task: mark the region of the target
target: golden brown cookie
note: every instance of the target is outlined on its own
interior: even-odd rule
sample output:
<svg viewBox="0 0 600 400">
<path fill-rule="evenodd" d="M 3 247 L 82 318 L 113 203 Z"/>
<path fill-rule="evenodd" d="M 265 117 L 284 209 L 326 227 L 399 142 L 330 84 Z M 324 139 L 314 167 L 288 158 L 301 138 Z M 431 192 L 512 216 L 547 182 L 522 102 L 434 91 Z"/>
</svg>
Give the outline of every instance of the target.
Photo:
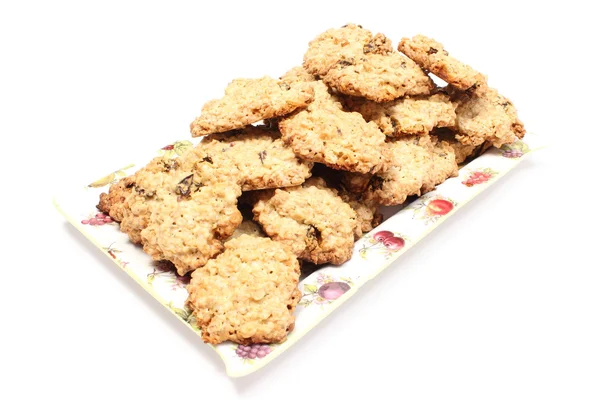
<svg viewBox="0 0 600 400">
<path fill-rule="evenodd" d="M 177 179 L 176 174 L 184 174 L 179 169 L 179 163 L 172 159 L 161 157 L 156 157 L 130 177 L 130 182 L 134 183 L 130 190 L 123 192 L 124 198 L 123 202 L 118 205 L 118 213 L 120 213 L 120 230 L 128 235 L 132 242 L 138 244 L 142 242 L 141 234 L 142 230 L 146 228 L 150 213 L 149 208 L 149 204 L 156 199 L 155 194 L 157 189 L 171 181 L 165 182 L 164 177 L 169 177 L 169 179 Z"/>
<path fill-rule="evenodd" d="M 354 96 L 360 96 L 376 102 L 387 102 L 408 95 L 428 95 L 434 87 L 432 80 L 418 65 L 408 58 L 396 52 L 392 52 L 388 54 L 370 54 L 349 59 L 345 58 L 334 65 L 322 79 L 327 85 L 344 94 Z"/>
<path fill-rule="evenodd" d="M 496 147 L 500 147 L 504 144 L 509 144 L 518 139 L 523 138 L 525 131 L 523 124 L 518 118 L 516 109 L 510 100 L 501 95 L 494 89 L 487 87 L 481 90 L 475 95 L 454 91 L 455 96 L 457 123 L 456 128 L 458 132 L 456 138 L 463 144 L 478 146 L 487 141 Z"/>
<path fill-rule="evenodd" d="M 316 80 L 315 76 L 309 73 L 304 67 L 300 66 L 296 66 L 289 70 L 283 75 L 279 79 L 284 82 L 290 85 L 301 82 L 312 82 Z"/>
<path fill-rule="evenodd" d="M 432 137 L 436 137 L 437 139 L 445 141 L 453 148 L 455 156 L 455 160 L 457 164 L 461 164 L 469 157 L 476 154 L 477 149 L 478 151 L 478 146 L 464 144 L 458 141 L 455 137 L 456 133 L 448 128 L 440 128 L 434 129 L 431 133 Z"/>
<path fill-rule="evenodd" d="M 312 162 L 298 159 L 292 150 L 284 145 L 278 130 L 268 128 L 264 126 L 249 126 L 242 130 L 220 134 L 216 134 L 205 137 L 194 150 L 199 159 L 208 159 L 218 171 L 228 170 L 230 174 L 237 175 L 237 181 L 243 191 L 292 186 L 299 185 L 311 176 Z"/>
<path fill-rule="evenodd" d="M 437 93 L 430 96 L 405 97 L 391 102 L 379 103 L 354 97 L 348 97 L 344 103 L 346 107 L 352 111 L 359 112 L 366 120 L 375 122 L 386 136 L 396 137 L 411 134 L 426 134 L 436 127 L 443 127 L 454 126 L 456 122 L 455 105 L 453 105 L 448 95 L 443 93 Z"/>
<path fill-rule="evenodd" d="M 351 58 L 357 54 L 364 54 L 364 48 L 372 39 L 372 33 L 359 25 L 353 24 L 348 24 L 340 28 L 333 28 L 324 32 L 311 41 L 308 49 L 304 55 L 303 67 L 311 74 L 319 76 L 324 76 L 338 62 L 343 58 Z"/>
<path fill-rule="evenodd" d="M 101 193 L 99 203 L 97 207 L 99 210 L 109 215 L 115 221 L 120 222 L 123 218 L 125 200 L 130 194 L 135 183 L 134 176 L 126 176 L 110 186 L 108 193 Z"/>
<path fill-rule="evenodd" d="M 309 43 L 309 48 L 304 57 L 304 67 L 311 73 L 322 77 L 327 85 L 344 94 L 363 97 L 378 102 L 389 101 L 405 95 L 418 95 L 430 93 L 434 86 L 432 81 L 416 63 L 400 54 L 393 51 L 391 41 L 381 33 L 374 35 L 369 31 L 357 25 L 350 24 L 338 29 L 331 29 L 323 33 Z"/>
<path fill-rule="evenodd" d="M 385 136 L 374 123 L 367 123 L 360 114 L 343 111 L 339 102 L 329 94 L 325 85 L 320 80 L 312 83 L 315 88 L 315 101 L 305 109 L 294 113 L 281 119 L 279 126 L 284 141 L 294 152 L 299 158 L 310 161 L 323 163 L 335 169 L 366 173 L 384 170 L 389 162 L 388 155 L 385 145 Z"/>
<path fill-rule="evenodd" d="M 354 241 L 354 235 L 358 226 L 357 213 L 339 197 L 336 190 L 328 187 L 322 178 L 310 178 L 301 186 L 262 192 L 253 209 L 255 219 L 262 227 L 266 234 L 274 240 L 282 243 L 291 249 L 294 254 L 300 258 L 317 264 L 330 263 L 339 265 L 351 258 Z"/>
<path fill-rule="evenodd" d="M 392 153 L 392 165 L 386 172 L 377 174 L 371 177 L 370 181 L 365 194 L 365 198 L 378 204 L 389 206 L 402 204 L 409 195 L 421 195 L 422 186 L 430 182 L 432 171 L 431 166 L 433 159 L 433 144 L 429 135 L 421 136 L 406 136 L 395 139 L 389 141 L 388 145 Z"/>
<path fill-rule="evenodd" d="M 244 215 L 244 218 L 242 222 L 236 229 L 233 233 L 232 236 L 225 240 L 225 242 L 230 241 L 239 237 L 243 235 L 247 235 L 255 237 L 266 237 L 266 235 L 260 226 L 255 222 L 251 219 L 246 219 Z"/>
<path fill-rule="evenodd" d="M 421 194 L 431 191 L 438 185 L 442 183 L 447 179 L 458 175 L 458 167 L 453 147 L 446 141 L 432 137 L 432 141 L 434 144 L 433 148 L 432 161 L 427 178 L 424 182 L 421 190 Z"/>
<path fill-rule="evenodd" d="M 301 296 L 297 287 L 300 274 L 300 266 L 295 256 L 281 244 L 266 238 L 243 235 L 226 243 L 224 252 L 193 273 L 191 281 L 187 288 L 189 296 L 186 302 L 195 317 L 203 339 L 206 343 L 217 344 L 229 340 L 240 344 L 263 343 L 279 343 L 284 341 L 293 327 L 295 319 L 293 311 Z"/>
<path fill-rule="evenodd" d="M 209 260 L 223 250 L 223 240 L 231 236 L 242 221 L 242 217 L 237 208 L 237 198 L 241 193 L 240 187 L 230 183 L 225 183 L 203 186 L 198 186 L 191 176 L 182 180 L 175 192 L 158 191 L 156 195 L 157 199 L 149 204 L 149 216 L 147 226 L 141 233 L 144 251 L 157 260 L 168 260 L 173 262 L 179 274 L 183 275 L 205 265 Z"/>
<path fill-rule="evenodd" d="M 303 108 L 313 100 L 313 91 L 312 86 L 302 82 L 291 84 L 265 76 L 259 79 L 235 79 L 227 87 L 223 98 L 209 101 L 203 106 L 201 114 L 190 125 L 192 136 L 197 137 L 241 128 L 259 121 L 287 114 L 299 108 Z"/>
<path fill-rule="evenodd" d="M 429 71 L 448 83 L 449 83 L 462 90 L 476 91 L 487 86 L 487 80 L 486 76 L 476 71 L 472 68 L 449 55 L 440 43 L 423 35 L 417 35 L 411 39 L 403 38 L 398 45 L 398 50 L 413 60 L 423 68 Z"/>
<path fill-rule="evenodd" d="M 347 204 L 349 204 L 356 213 L 359 223 L 355 232 L 355 239 L 359 239 L 363 233 L 369 232 L 379 225 L 382 222 L 383 216 L 378 210 L 377 204 L 372 201 L 365 200 L 362 194 L 349 192 L 343 189 L 338 191 L 340 196 Z"/>
</svg>

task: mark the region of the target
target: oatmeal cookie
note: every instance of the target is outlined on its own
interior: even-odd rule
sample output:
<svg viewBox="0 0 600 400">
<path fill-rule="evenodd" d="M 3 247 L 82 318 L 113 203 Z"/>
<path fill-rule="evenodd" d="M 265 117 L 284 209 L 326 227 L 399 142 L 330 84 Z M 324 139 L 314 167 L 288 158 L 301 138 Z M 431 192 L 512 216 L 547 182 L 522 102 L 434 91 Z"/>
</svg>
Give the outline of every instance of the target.
<svg viewBox="0 0 600 400">
<path fill-rule="evenodd" d="M 386 172 L 375 175 L 371 178 L 365 194 L 365 198 L 378 204 L 389 206 L 402 204 L 409 195 L 421 195 L 421 190 L 424 184 L 428 184 L 432 173 L 431 166 L 433 159 L 433 144 L 428 134 L 421 136 L 406 136 L 395 139 L 389 141 L 388 145 L 392 153 L 392 165 Z"/>
<path fill-rule="evenodd" d="M 299 185 L 311 176 L 312 162 L 298 159 L 292 150 L 284 145 L 279 132 L 275 129 L 270 129 L 265 126 L 249 126 L 242 130 L 220 134 L 216 134 L 205 137 L 194 150 L 198 158 L 209 160 L 220 171 L 227 169 L 229 173 L 238 176 L 237 180 L 243 191 L 292 186 Z"/>
<path fill-rule="evenodd" d="M 296 66 L 291 69 L 279 78 L 282 81 L 290 85 L 295 84 L 301 82 L 312 82 L 316 80 L 315 76 L 309 73 L 304 67 L 300 66 Z"/>
<path fill-rule="evenodd" d="M 242 220 L 241 214 L 237 208 L 237 198 L 241 193 L 239 186 L 228 183 L 200 186 L 193 180 L 193 175 L 182 180 L 175 192 L 164 192 L 160 189 L 155 196 L 159 199 L 149 203 L 149 215 L 147 226 L 141 233 L 142 242 L 145 252 L 157 260 L 169 260 L 176 266 L 178 274 L 182 275 L 205 265 L 209 259 L 222 252 L 223 248 L 222 241 L 232 235 Z"/>
<path fill-rule="evenodd" d="M 348 24 L 340 28 L 333 28 L 326 31 L 309 42 L 309 47 L 304 56 L 303 67 L 311 74 L 319 76 L 324 76 L 338 62 L 344 58 L 350 59 L 357 55 L 363 54 L 365 46 L 370 42 L 373 37 L 372 33 L 359 25 L 353 24 Z"/>
<path fill-rule="evenodd" d="M 488 141 L 495 147 L 500 147 L 504 144 L 509 144 L 524 137 L 525 129 L 522 123 L 518 118 L 516 109 L 510 100 L 499 94 L 495 89 L 486 88 L 479 91 L 478 95 L 471 95 L 467 93 L 458 93 L 454 99 L 457 105 L 456 110 L 457 121 L 456 128 L 458 132 L 456 138 L 463 144 L 478 146 Z"/>
<path fill-rule="evenodd" d="M 433 87 L 433 82 L 416 63 L 393 50 L 390 40 L 380 33 L 375 35 L 358 25 L 350 24 L 338 29 L 330 29 L 318 36 L 309 43 L 309 47 L 304 56 L 304 66 L 309 73 L 320 76 L 327 85 L 344 94 L 364 97 L 376 101 L 389 101 L 404 95 L 428 94 Z"/>
<path fill-rule="evenodd" d="M 227 242 L 237 238 L 243 235 L 247 235 L 255 237 L 266 237 L 266 235 L 258 224 L 251 219 L 246 219 L 245 216 L 242 222 L 236 229 L 233 233 L 232 236 L 225 240 Z"/>
<path fill-rule="evenodd" d="M 438 140 L 435 137 L 431 139 L 434 144 L 433 149 L 432 160 L 429 172 L 423 183 L 421 194 L 431 191 L 438 185 L 442 183 L 447 179 L 458 175 L 458 167 L 453 147 L 446 141 L 442 140 Z"/>
<path fill-rule="evenodd" d="M 476 71 L 472 68 L 449 55 L 442 45 L 434 40 L 423 35 L 417 35 L 411 39 L 403 38 L 398 45 L 398 50 L 413 60 L 423 68 L 429 71 L 448 83 L 449 83 L 462 90 L 466 90 L 478 92 L 480 88 L 484 88 L 488 85 L 486 76 Z"/>
<path fill-rule="evenodd" d="M 179 163 L 172 159 L 160 157 L 156 157 L 130 177 L 130 183 L 134 184 L 128 192 L 123 192 L 123 202 L 118 205 L 114 204 L 113 207 L 118 207 L 120 215 L 120 230 L 128 235 L 131 241 L 136 244 L 142 243 L 141 235 L 141 231 L 146 228 L 150 213 L 149 206 L 151 202 L 156 200 L 155 193 L 161 186 L 171 184 L 171 180 L 176 180 L 178 175 L 182 175 L 186 172 L 179 171 Z"/>
<path fill-rule="evenodd" d="M 195 137 L 238 129 L 259 121 L 287 114 L 299 108 L 303 108 L 313 100 L 314 93 L 311 85 L 303 82 L 292 84 L 265 76 L 259 79 L 235 79 L 227 87 L 223 98 L 209 101 L 203 106 L 201 115 L 192 122 L 190 126 L 192 136 Z"/>
<path fill-rule="evenodd" d="M 387 102 L 408 95 L 428 95 L 434 87 L 433 81 L 418 65 L 408 58 L 396 52 L 392 52 L 388 54 L 372 54 L 351 58 L 344 58 L 334 65 L 322 79 L 329 86 L 344 94 L 363 97 L 376 102 Z"/>
<path fill-rule="evenodd" d="M 391 102 L 379 103 L 358 98 L 347 98 L 344 105 L 352 111 L 359 112 L 366 120 L 375 122 L 386 136 L 396 137 L 411 134 L 418 134 L 423 135 L 429 133 L 434 127 L 443 127 L 454 126 L 456 122 L 455 105 L 450 101 L 450 97 L 442 92 L 429 96 L 404 97 Z"/>
<path fill-rule="evenodd" d="M 362 193 L 366 190 L 372 176 L 372 174 L 367 174 L 343 171 L 342 174 L 341 184 L 348 192 L 355 193 Z"/>
<path fill-rule="evenodd" d="M 262 227 L 266 234 L 274 240 L 285 244 L 297 257 L 317 264 L 330 263 L 339 265 L 351 258 L 354 241 L 354 235 L 358 226 L 358 219 L 355 211 L 339 197 L 336 190 L 328 187 L 322 178 L 311 178 L 301 186 L 283 189 L 264 191 L 260 196 L 253 209 L 255 219 Z"/>
<path fill-rule="evenodd" d="M 365 233 L 369 232 L 379 225 L 382 221 L 383 215 L 378 212 L 377 205 L 372 201 L 365 200 L 362 194 L 349 192 L 342 189 L 339 192 L 340 197 L 348 204 L 349 204 L 356 213 L 357 214 L 358 222 L 357 230 L 355 232 L 355 239 L 357 240 Z"/>
<path fill-rule="evenodd" d="M 283 342 L 293 327 L 295 319 L 293 311 L 301 296 L 297 287 L 299 282 L 300 268 L 298 261 L 283 245 L 268 238 L 263 238 L 243 235 L 226 243 L 224 252 L 193 273 L 190 283 L 187 287 L 189 294 L 186 304 L 192 310 L 205 342 L 215 344 L 229 340 L 242 344 Z"/>
<path fill-rule="evenodd" d="M 115 221 L 120 222 L 123 218 L 125 204 L 125 200 L 131 193 L 135 184 L 134 176 L 126 176 L 110 186 L 108 193 L 101 193 L 99 203 L 97 206 L 98 209 L 108 215 Z"/>
<path fill-rule="evenodd" d="M 459 164 L 463 163 L 466 159 L 476 154 L 479 147 L 480 146 L 476 146 L 462 143 L 455 138 L 456 133 L 448 128 L 439 128 L 435 129 L 431 132 L 432 136 L 437 138 L 437 139 L 445 141 L 453 148 L 455 156 L 456 163 Z"/>
<path fill-rule="evenodd" d="M 316 88 L 315 101 L 305 109 L 281 119 L 279 126 L 284 141 L 300 159 L 322 163 L 336 169 L 367 173 L 383 170 L 387 167 L 389 155 L 385 146 L 385 136 L 374 123 L 367 123 L 360 114 L 341 110 L 341 104 L 334 99 L 328 92 L 326 87 L 320 80 L 312 83 Z"/>
</svg>

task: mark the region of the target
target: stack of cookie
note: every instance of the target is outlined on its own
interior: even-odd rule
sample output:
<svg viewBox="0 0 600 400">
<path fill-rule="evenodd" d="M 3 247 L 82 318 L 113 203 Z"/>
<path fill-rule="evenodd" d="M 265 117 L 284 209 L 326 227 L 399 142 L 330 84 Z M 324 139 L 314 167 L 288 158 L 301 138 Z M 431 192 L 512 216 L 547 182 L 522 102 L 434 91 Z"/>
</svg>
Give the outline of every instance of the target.
<svg viewBox="0 0 600 400">
<path fill-rule="evenodd" d="M 408 196 L 419 196 L 457 173 L 459 164 L 491 145 L 498 147 L 522 137 L 525 132 L 512 104 L 487 85 L 486 77 L 453 58 L 438 43 L 423 36 L 402 40 L 396 52 L 388 38 L 351 24 L 338 29 L 330 29 L 311 41 L 302 66 L 293 68 L 278 79 L 270 78 L 232 80 L 221 99 L 209 101 L 191 125 L 192 136 L 204 138 L 197 146 L 174 159 L 158 157 L 130 177 L 122 179 L 100 196 L 99 209 L 109 214 L 134 243 L 138 243 L 155 260 L 170 260 L 180 275 L 192 272 L 188 301 L 205 341 L 215 344 L 228 340 L 243 344 L 282 342 L 294 325 L 293 311 L 299 299 L 300 262 L 341 265 L 351 257 L 354 241 L 381 222 L 378 206 L 402 204 Z M 447 87 L 437 88 L 428 73 L 434 74 L 448 83 Z"/>
</svg>

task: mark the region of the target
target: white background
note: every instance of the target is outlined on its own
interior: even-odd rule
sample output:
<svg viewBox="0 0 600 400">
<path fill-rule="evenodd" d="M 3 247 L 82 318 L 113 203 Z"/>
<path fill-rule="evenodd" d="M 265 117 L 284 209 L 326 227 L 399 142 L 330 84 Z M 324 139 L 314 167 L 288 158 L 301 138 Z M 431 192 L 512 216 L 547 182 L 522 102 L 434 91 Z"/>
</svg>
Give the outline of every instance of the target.
<svg viewBox="0 0 600 400">
<path fill-rule="evenodd" d="M 335 399 L 357 394 L 365 398 L 439 399 L 598 399 L 600 395 L 600 305 L 598 173 L 598 22 L 588 2 L 476 2 L 469 4 L 455 1 L 327 2 L 292 2 L 162 2 L 2 2 L 0 6 L 0 132 L 2 136 L 2 245 L 0 357 L 0 398 L 107 399 L 111 398 L 184 399 L 196 398 Z M 532 156 L 414 248 L 283 355 L 257 373 L 238 379 L 228 378 L 217 355 L 68 225 L 50 204 L 60 187 L 79 185 L 128 163 L 134 153 L 189 135 L 188 126 L 206 100 L 220 96 L 227 83 L 235 77 L 277 76 L 300 62 L 309 40 L 325 29 L 354 21 L 395 40 L 422 32 L 443 42 L 452 54 L 487 74 L 490 82 L 515 103 L 528 130 L 544 136 L 555 146 Z"/>
</svg>

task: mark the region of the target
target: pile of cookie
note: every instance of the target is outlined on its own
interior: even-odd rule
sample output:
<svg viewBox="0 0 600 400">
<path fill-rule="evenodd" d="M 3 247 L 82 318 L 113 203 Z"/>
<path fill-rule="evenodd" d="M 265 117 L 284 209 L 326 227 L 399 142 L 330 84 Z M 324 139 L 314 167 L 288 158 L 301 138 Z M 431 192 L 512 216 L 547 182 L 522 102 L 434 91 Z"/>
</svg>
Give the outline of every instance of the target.
<svg viewBox="0 0 600 400">
<path fill-rule="evenodd" d="M 449 55 L 440 43 L 421 35 L 400 41 L 397 52 L 384 34 L 374 34 L 358 25 L 351 24 L 328 30 L 310 42 L 302 66 L 293 68 L 279 78 L 235 79 L 228 85 L 222 98 L 205 103 L 200 116 L 191 123 L 191 134 L 204 140 L 176 158 L 157 157 L 133 175 L 122 179 L 101 195 L 98 208 L 120 223 L 121 230 L 155 260 L 170 260 L 180 275 L 191 273 L 187 304 L 193 313 L 205 341 L 214 344 L 229 340 L 242 344 L 283 342 L 294 326 L 294 309 L 300 298 L 298 286 L 302 263 L 341 265 L 351 257 L 354 241 L 382 221 L 377 207 L 402 204 L 410 196 L 422 195 L 458 172 L 458 164 L 492 146 L 498 147 L 522 137 L 525 131 L 511 102 L 487 85 L 487 77 Z M 445 87 L 436 87 L 429 73 L 447 82 Z"/>
</svg>

